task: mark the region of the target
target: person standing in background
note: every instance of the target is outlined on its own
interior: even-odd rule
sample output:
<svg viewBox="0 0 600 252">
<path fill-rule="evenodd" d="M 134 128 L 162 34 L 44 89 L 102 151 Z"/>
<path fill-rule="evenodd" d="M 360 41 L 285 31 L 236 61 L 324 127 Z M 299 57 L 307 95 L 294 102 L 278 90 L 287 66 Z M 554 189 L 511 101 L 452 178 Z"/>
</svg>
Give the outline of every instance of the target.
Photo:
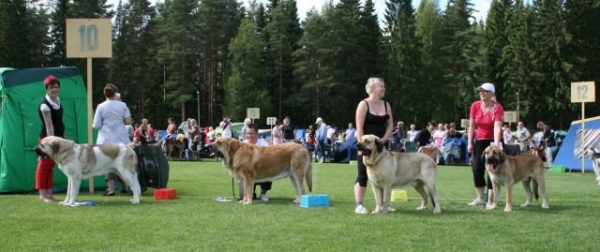
<svg viewBox="0 0 600 252">
<path fill-rule="evenodd" d="M 132 122 L 130 111 L 126 104 L 122 102 L 116 85 L 108 83 L 103 90 L 106 100 L 98 105 L 93 120 L 93 128 L 98 130 L 98 136 L 96 142 L 98 145 L 106 143 L 118 143 L 129 144 L 129 139 L 128 134 L 124 125 L 130 125 Z M 105 179 L 107 183 L 107 190 L 104 196 L 115 196 L 115 188 L 114 184 L 115 180 L 120 179 L 116 172 L 110 172 L 105 175 Z M 127 193 L 126 186 L 121 180 L 121 184 L 122 193 Z"/>
<path fill-rule="evenodd" d="M 282 133 L 280 129 L 281 124 L 282 124 L 280 119 L 277 119 L 275 124 L 273 128 L 271 133 L 272 139 L 272 145 L 283 143 Z"/>
<path fill-rule="evenodd" d="M 295 142 L 295 138 L 296 130 L 295 126 L 291 124 L 290 118 L 291 117 L 287 116 L 284 118 L 283 125 L 280 127 L 283 135 L 284 142 Z"/>
<path fill-rule="evenodd" d="M 326 125 L 321 117 L 317 118 L 316 123 L 318 126 L 318 128 L 316 132 L 316 141 L 317 157 L 319 161 L 319 163 L 323 163 L 324 162 L 325 152 L 325 147 L 327 143 L 327 125 Z"/>
<path fill-rule="evenodd" d="M 522 121 L 519 121 L 517 125 L 516 139 L 522 153 L 526 152 L 529 145 L 529 141 L 531 140 L 531 135 L 527 128 L 524 125 Z"/>
<path fill-rule="evenodd" d="M 225 116 L 224 115 L 223 120 L 220 124 L 221 129 L 222 127 L 222 131 L 221 136 L 224 137 L 229 137 L 229 138 L 233 136 L 231 121 L 231 120 L 228 116 Z"/>
</svg>

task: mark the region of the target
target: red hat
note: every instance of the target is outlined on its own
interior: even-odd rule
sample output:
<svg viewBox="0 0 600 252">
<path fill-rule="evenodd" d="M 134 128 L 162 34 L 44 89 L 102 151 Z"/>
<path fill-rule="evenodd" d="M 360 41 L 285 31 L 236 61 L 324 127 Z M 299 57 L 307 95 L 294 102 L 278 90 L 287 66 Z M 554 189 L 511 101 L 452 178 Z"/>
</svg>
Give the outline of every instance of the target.
<svg viewBox="0 0 600 252">
<path fill-rule="evenodd" d="M 60 87 L 60 82 L 58 78 L 52 75 L 50 75 L 48 76 L 44 79 L 44 84 L 46 87 L 51 84 L 55 83 L 59 84 Z"/>
</svg>

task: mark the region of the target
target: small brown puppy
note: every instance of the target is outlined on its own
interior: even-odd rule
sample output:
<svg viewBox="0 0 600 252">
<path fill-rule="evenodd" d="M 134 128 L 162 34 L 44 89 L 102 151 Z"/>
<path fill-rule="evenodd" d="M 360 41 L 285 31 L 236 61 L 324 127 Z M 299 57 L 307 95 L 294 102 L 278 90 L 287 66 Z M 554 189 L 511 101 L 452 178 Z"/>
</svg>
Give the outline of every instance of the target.
<svg viewBox="0 0 600 252">
<path fill-rule="evenodd" d="M 508 212 L 512 211 L 512 191 L 514 183 L 521 181 L 525 190 L 527 197 L 526 202 L 520 206 L 525 207 L 530 205 L 532 200 L 531 179 L 535 180 L 539 186 L 539 190 L 542 197 L 542 208 L 546 209 L 550 207 L 545 189 L 544 167 L 541 159 L 533 154 L 527 153 L 515 156 L 511 156 L 505 155 L 501 149 L 494 145 L 486 148 L 483 153 L 481 158 L 484 160 L 486 169 L 488 172 L 492 181 L 494 189 L 494 202 L 485 208 L 490 210 L 497 208 L 500 192 L 500 185 L 506 185 L 506 205 L 504 211 Z M 534 189 L 537 195 L 537 189 L 534 182 Z"/>
</svg>

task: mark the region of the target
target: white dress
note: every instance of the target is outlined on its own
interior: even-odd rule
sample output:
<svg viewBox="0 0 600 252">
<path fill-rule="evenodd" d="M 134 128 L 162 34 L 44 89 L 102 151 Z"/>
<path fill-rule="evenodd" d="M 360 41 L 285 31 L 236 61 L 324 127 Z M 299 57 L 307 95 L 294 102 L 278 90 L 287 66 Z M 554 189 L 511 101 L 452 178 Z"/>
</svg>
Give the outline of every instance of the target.
<svg viewBox="0 0 600 252">
<path fill-rule="evenodd" d="M 124 119 L 131 117 L 130 111 L 124 102 L 116 100 L 108 100 L 98 105 L 95 114 L 92 127 L 99 130 L 96 144 L 111 143 L 122 143 L 126 144 L 130 143 L 127 131 L 125 126 Z"/>
</svg>

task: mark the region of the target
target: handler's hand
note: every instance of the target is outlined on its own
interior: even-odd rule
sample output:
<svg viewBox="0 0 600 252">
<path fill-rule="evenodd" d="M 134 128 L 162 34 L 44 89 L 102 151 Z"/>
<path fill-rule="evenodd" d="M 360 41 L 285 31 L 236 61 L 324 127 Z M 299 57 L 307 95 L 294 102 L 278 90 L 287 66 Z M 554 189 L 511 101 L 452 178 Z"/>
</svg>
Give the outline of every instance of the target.
<svg viewBox="0 0 600 252">
<path fill-rule="evenodd" d="M 474 152 L 473 151 L 473 145 L 469 143 L 467 147 L 467 151 L 470 153 Z"/>
</svg>

